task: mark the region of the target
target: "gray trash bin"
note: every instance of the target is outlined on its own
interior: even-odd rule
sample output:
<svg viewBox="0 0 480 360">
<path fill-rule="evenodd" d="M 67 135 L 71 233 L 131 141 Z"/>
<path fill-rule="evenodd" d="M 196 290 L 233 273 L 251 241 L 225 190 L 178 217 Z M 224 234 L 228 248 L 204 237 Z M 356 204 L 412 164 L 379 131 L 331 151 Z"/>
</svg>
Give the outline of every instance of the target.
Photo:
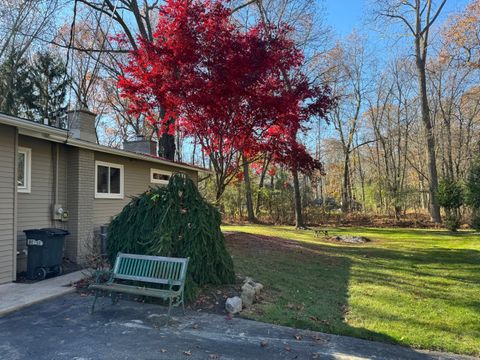
<svg viewBox="0 0 480 360">
<path fill-rule="evenodd" d="M 63 273 L 62 267 L 64 242 L 65 236 L 70 233 L 66 230 L 54 228 L 45 228 L 41 229 L 37 229 L 25 230 L 27 247 L 28 249 L 27 272 L 27 279 L 40 280 L 44 279 L 48 274 L 59 275 Z"/>
</svg>

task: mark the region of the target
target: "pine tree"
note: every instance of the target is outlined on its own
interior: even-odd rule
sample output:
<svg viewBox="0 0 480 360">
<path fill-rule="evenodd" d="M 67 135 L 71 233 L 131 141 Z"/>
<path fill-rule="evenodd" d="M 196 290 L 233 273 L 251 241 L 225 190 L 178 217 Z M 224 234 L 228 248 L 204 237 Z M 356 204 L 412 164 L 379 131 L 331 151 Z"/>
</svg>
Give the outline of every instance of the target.
<svg viewBox="0 0 480 360">
<path fill-rule="evenodd" d="M 32 66 L 31 76 L 31 80 L 33 91 L 33 97 L 31 105 L 31 112 L 35 120 L 43 123 L 46 119 L 49 125 L 64 127 L 66 116 L 66 96 L 69 80 L 66 74 L 66 67 L 62 60 L 51 53 L 46 52 L 38 54 Z"/>
<path fill-rule="evenodd" d="M 5 60 L 0 66 L 0 111 L 11 115 L 20 116 L 27 114 L 27 110 L 32 100 L 32 89 L 31 82 L 29 77 L 30 69 L 28 62 L 23 58 L 18 55 L 16 51 L 12 50 L 5 59 Z"/>
</svg>

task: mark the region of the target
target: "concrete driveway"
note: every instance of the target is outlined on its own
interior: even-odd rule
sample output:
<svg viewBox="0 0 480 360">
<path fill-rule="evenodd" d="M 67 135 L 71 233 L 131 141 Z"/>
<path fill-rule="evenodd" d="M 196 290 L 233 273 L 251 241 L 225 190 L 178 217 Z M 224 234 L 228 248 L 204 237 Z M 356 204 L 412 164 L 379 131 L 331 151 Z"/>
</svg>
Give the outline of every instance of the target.
<svg viewBox="0 0 480 360">
<path fill-rule="evenodd" d="M 88 313 L 92 297 L 82 297 L 77 294 L 69 294 L 21 310 L 0 318 L 0 358 L 9 360 L 24 359 L 46 360 L 61 359 L 75 359 L 79 360 L 96 359 L 235 359 L 242 360 L 265 359 L 446 359 L 473 359 L 454 355 L 430 352 L 420 352 L 397 346 L 351 338 L 299 330 L 240 319 L 226 320 L 223 316 L 191 312 L 184 316 L 175 317 L 168 327 L 164 327 L 165 307 L 121 300 L 117 305 L 110 305 L 108 299 L 100 299 L 98 309 L 93 316 Z"/>
</svg>

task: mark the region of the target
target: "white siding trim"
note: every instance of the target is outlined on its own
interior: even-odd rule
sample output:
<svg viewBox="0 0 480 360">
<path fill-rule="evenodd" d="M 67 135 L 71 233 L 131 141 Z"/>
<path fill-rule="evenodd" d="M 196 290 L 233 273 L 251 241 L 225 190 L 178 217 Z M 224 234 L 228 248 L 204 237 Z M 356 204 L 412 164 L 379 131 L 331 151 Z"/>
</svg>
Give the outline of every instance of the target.
<svg viewBox="0 0 480 360">
<path fill-rule="evenodd" d="M 17 185 L 17 191 L 21 193 L 31 193 L 31 172 L 32 156 L 32 152 L 30 148 L 22 147 L 18 147 L 17 153 L 20 154 L 24 154 L 25 156 L 24 168 L 25 184 L 24 186 L 18 186 L 18 183 L 16 179 Z"/>
<path fill-rule="evenodd" d="M 150 182 L 156 184 L 168 184 L 169 180 L 159 180 L 154 178 L 154 174 L 157 173 L 157 174 L 166 175 L 170 177 L 172 174 L 172 172 L 170 171 L 157 169 L 151 168 L 150 171 Z"/>
<path fill-rule="evenodd" d="M 95 198 L 100 199 L 124 199 L 124 165 L 120 164 L 113 163 L 100 161 L 95 161 L 95 189 L 94 187 L 95 194 Z M 97 181 L 98 183 L 98 166 L 103 166 L 111 168 L 111 167 L 115 168 L 120 169 L 120 194 L 112 193 L 97 193 L 98 186 Z"/>
</svg>

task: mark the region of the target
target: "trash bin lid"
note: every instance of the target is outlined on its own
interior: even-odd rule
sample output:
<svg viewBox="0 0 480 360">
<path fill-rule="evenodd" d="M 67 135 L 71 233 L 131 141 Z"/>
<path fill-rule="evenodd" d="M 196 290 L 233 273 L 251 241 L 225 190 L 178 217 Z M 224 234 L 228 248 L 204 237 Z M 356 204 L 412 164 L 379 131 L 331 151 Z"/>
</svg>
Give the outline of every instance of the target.
<svg viewBox="0 0 480 360">
<path fill-rule="evenodd" d="M 29 234 L 38 234 L 38 233 L 42 234 L 45 232 L 40 229 L 27 229 L 29 230 L 24 230 L 23 232 L 28 235 Z"/>
<path fill-rule="evenodd" d="M 51 234 L 52 235 L 60 235 L 64 236 L 69 234 L 69 231 L 63 229 L 57 228 L 43 228 L 39 230 L 43 232 L 47 232 Z"/>
</svg>

